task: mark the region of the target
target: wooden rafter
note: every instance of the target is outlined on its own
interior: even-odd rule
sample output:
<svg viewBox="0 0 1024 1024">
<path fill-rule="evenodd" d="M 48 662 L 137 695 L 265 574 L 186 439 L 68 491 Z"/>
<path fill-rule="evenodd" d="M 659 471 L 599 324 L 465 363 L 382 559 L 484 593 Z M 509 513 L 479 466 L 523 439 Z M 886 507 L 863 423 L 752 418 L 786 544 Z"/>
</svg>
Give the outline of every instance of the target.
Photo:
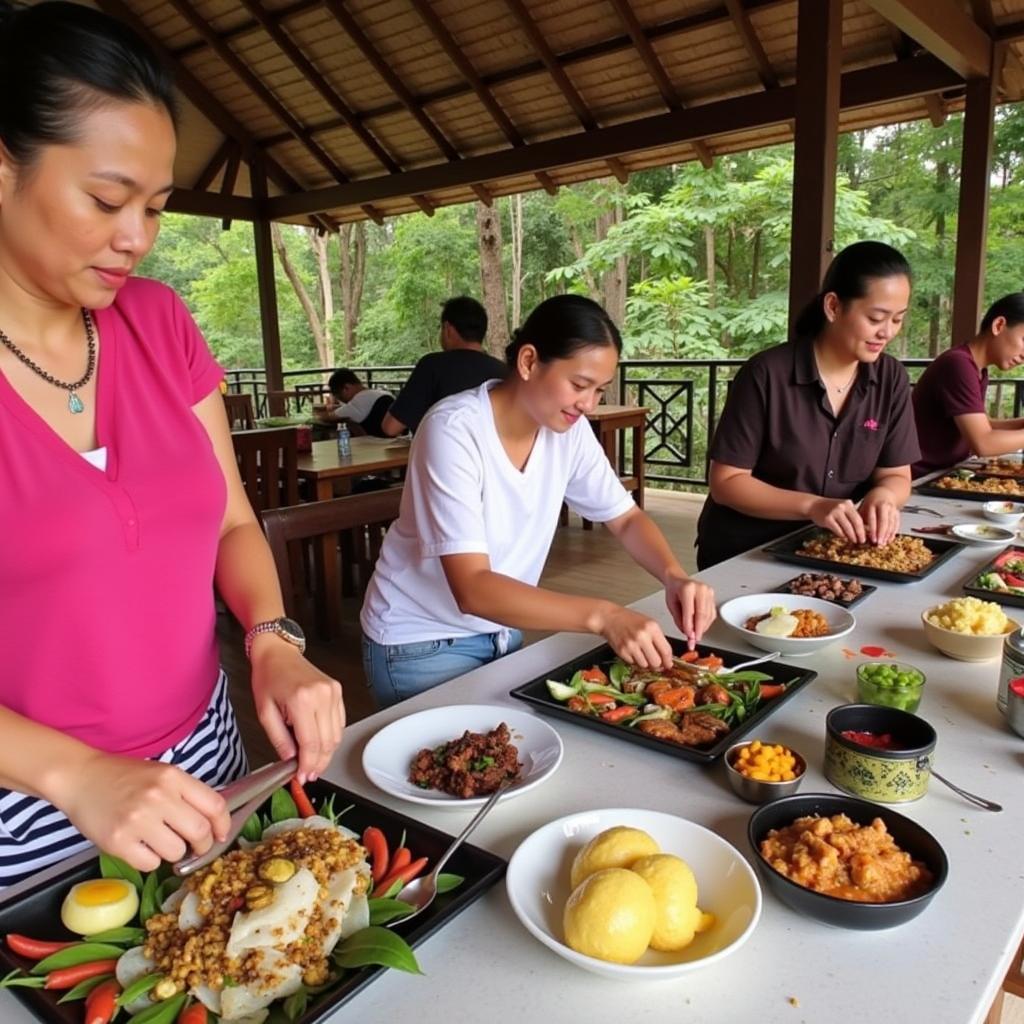
<svg viewBox="0 0 1024 1024">
<path fill-rule="evenodd" d="M 122 0 L 96 0 L 99 8 L 132 27 L 173 70 L 178 88 L 216 128 L 239 144 L 246 159 L 251 161 L 260 152 L 254 136 L 226 110 L 189 69 L 176 61 L 163 44 Z M 267 153 L 262 156 L 267 176 L 287 193 L 295 193 L 301 190 L 294 178 Z M 183 211 L 186 200 L 195 208 L 205 202 L 199 198 L 203 193 L 192 195 L 180 195 L 176 202 L 176 208 Z M 336 230 L 335 222 L 323 214 L 313 218 L 317 224 L 331 230 Z M 209 215 L 221 215 L 218 211 Z M 242 214 L 234 214 L 240 220 Z"/>
<path fill-rule="evenodd" d="M 971 8 L 974 19 L 981 28 L 987 33 L 991 34 L 995 26 L 995 22 L 992 9 L 991 0 L 971 0 Z"/>
<path fill-rule="evenodd" d="M 654 81 L 669 111 L 683 109 L 683 104 L 675 87 L 666 72 L 643 28 L 632 8 L 629 0 L 610 0 L 631 39 L 648 73 Z M 692 145 L 702 165 L 707 169 L 712 168 L 714 158 L 707 144 L 702 140 L 696 140 Z"/>
<path fill-rule="evenodd" d="M 730 15 L 724 5 L 696 14 L 690 14 L 645 29 L 645 34 L 650 41 L 675 38 L 699 30 L 730 22 Z M 627 33 L 556 54 L 557 59 L 562 66 L 568 68 L 597 58 L 624 53 L 632 49 L 634 44 Z M 481 82 L 488 88 L 519 81 L 545 72 L 545 66 L 538 58 L 512 67 L 480 75 Z M 463 79 L 414 96 L 415 101 L 422 107 L 471 94 L 474 88 Z M 358 112 L 363 121 L 390 115 L 406 109 L 401 102 L 390 100 Z M 745 10 L 771 10 L 792 0 L 746 0 Z M 331 118 L 308 126 L 313 135 L 333 130 L 344 124 L 337 118 Z M 259 143 L 264 146 L 273 146 L 291 137 L 286 134 L 263 137 Z"/>
<path fill-rule="evenodd" d="M 992 38 L 953 0 L 868 0 L 869 4 L 882 16 L 904 32 L 966 79 L 988 77 L 992 61 Z"/>
<path fill-rule="evenodd" d="M 750 20 L 748 13 L 741 0 L 725 0 L 725 5 L 747 52 L 757 69 L 758 75 L 765 89 L 773 89 L 778 87 L 779 83 L 777 76 L 757 35 Z"/>
<path fill-rule="evenodd" d="M 913 54 L 915 44 L 906 34 L 890 22 L 885 22 L 889 34 L 891 47 L 897 60 L 907 59 Z M 922 98 L 931 123 L 936 128 L 941 127 L 946 119 L 946 112 L 945 105 L 940 95 L 936 94 L 927 94 Z"/>
<path fill-rule="evenodd" d="M 383 58 L 373 43 L 359 25 L 341 0 L 325 0 L 324 5 L 374 69 L 447 159 L 452 162 L 461 160 L 461 155 L 416 100 L 400 78 Z M 482 183 L 474 183 L 473 190 L 482 201 L 489 205 L 493 202 L 493 198 Z"/>
<path fill-rule="evenodd" d="M 558 88 L 572 109 L 577 119 L 585 131 L 592 131 L 598 128 L 597 122 L 588 106 L 574 86 L 564 68 L 559 62 L 522 0 L 504 0 Z M 617 157 L 610 157 L 605 161 L 613 175 L 624 185 L 628 180 L 629 173 Z"/>
<path fill-rule="evenodd" d="M 525 144 L 525 139 L 489 89 L 483 82 L 472 63 L 431 6 L 428 0 L 409 0 L 440 46 L 471 87 L 486 110 L 512 146 L 517 147 Z M 550 195 L 555 195 L 558 190 L 550 175 L 542 172 L 534 177 Z"/>
<path fill-rule="evenodd" d="M 327 171 L 340 184 L 348 184 L 349 178 L 330 155 L 319 145 L 308 131 L 287 109 L 228 45 L 217 38 L 206 22 L 191 5 L 188 0 L 168 0 L 169 4 L 182 16 L 197 33 L 206 38 L 211 47 L 224 62 L 238 77 L 274 114 L 288 130 Z M 378 223 L 383 221 L 382 215 L 372 207 L 364 212 Z"/>
<path fill-rule="evenodd" d="M 398 173 L 403 169 L 397 161 L 380 143 L 353 113 L 334 87 L 330 84 L 276 20 L 271 18 L 258 0 L 240 0 L 243 6 L 268 34 L 308 82 L 322 97 L 360 141 L 389 173 Z M 435 208 L 424 195 L 411 197 L 425 214 L 433 215 Z"/>
<path fill-rule="evenodd" d="M 212 183 L 226 162 L 233 148 L 240 148 L 235 140 L 229 138 L 225 138 L 215 152 L 194 183 L 193 188 L 199 191 L 205 191 Z"/>
<path fill-rule="evenodd" d="M 556 167 L 602 160 L 621 154 L 669 146 L 701 138 L 741 132 L 791 120 L 795 115 L 795 86 L 789 85 L 600 128 L 595 130 L 469 158 L 457 163 L 439 164 L 381 178 L 361 180 L 348 185 L 315 190 L 302 195 L 276 197 L 267 201 L 272 217 L 281 218 L 406 196 L 412 193 L 465 186 L 473 182 L 527 174 Z M 909 60 L 849 71 L 841 77 L 840 105 L 844 109 L 871 106 L 904 100 L 963 85 L 960 78 L 940 61 L 927 53 Z"/>
<path fill-rule="evenodd" d="M 241 148 L 235 143 L 231 149 L 226 162 L 220 191 L 222 196 L 233 196 L 241 159 Z M 223 217 L 222 222 L 222 230 L 229 230 L 231 223 L 231 217 Z"/>
</svg>

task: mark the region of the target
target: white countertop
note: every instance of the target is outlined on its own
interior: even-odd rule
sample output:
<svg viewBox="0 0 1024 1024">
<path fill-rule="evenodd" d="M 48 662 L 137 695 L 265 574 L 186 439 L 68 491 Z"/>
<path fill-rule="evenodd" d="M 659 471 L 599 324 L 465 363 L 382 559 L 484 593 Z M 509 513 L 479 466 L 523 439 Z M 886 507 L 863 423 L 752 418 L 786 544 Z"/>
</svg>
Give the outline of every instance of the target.
<svg viewBox="0 0 1024 1024">
<path fill-rule="evenodd" d="M 423 977 L 388 971 L 331 1016 L 330 1021 L 410 1021 L 425 1024 L 474 1024 L 540 1019 L 555 1022 L 757 1022 L 857 1024 L 868 1018 L 926 1024 L 973 1024 L 984 1019 L 1024 929 L 1024 740 L 1011 731 L 994 705 L 1000 663 L 967 664 L 948 659 L 929 646 L 918 621 L 923 608 L 961 594 L 961 582 L 1001 548 L 969 546 L 925 580 L 911 585 L 878 582 L 879 590 L 854 609 L 858 624 L 852 634 L 815 655 L 788 661 L 815 669 L 820 676 L 777 711 L 758 734 L 793 747 L 806 757 L 809 768 L 801 793 L 835 791 L 823 778 L 824 719 L 829 708 L 855 699 L 855 665 L 842 651 L 879 644 L 924 671 L 928 680 L 919 713 L 938 730 L 936 766 L 949 780 L 1005 806 L 998 814 L 979 809 L 933 780 L 924 799 L 894 807 L 936 835 L 948 854 L 951 869 L 945 888 L 919 918 L 891 931 L 859 932 L 832 928 L 797 915 L 766 891 L 761 922 L 745 946 L 719 964 L 669 983 L 615 983 L 582 971 L 546 950 L 518 924 L 501 883 L 417 949 Z M 497 805 L 471 841 L 508 859 L 524 836 L 554 818 L 586 808 L 636 806 L 671 812 L 709 826 L 753 860 L 745 829 L 753 808 L 733 795 L 720 762 L 709 769 L 550 718 L 564 740 L 566 757 L 555 776 L 530 793 Z M 465 702 L 526 706 L 506 696 L 510 690 L 596 645 L 595 637 L 564 634 L 550 638 L 350 727 L 326 778 L 455 835 L 471 817 L 471 810 L 434 810 L 390 798 L 366 781 L 359 762 L 366 742 L 385 723 L 421 708 Z M 719 602 L 742 593 L 768 591 L 802 570 L 757 552 L 731 560 L 701 575 L 715 587 Z M 911 502 L 948 511 L 948 522 L 981 520 L 980 503 L 915 497 Z M 8 993 L 0 991 L 0 1019 L 6 1024 L 26 1024 L 34 1018 Z M 717 622 L 705 642 L 732 650 L 757 652 Z M 659 592 L 634 605 L 672 627 Z M 932 517 L 907 514 L 903 529 L 940 522 Z"/>
</svg>

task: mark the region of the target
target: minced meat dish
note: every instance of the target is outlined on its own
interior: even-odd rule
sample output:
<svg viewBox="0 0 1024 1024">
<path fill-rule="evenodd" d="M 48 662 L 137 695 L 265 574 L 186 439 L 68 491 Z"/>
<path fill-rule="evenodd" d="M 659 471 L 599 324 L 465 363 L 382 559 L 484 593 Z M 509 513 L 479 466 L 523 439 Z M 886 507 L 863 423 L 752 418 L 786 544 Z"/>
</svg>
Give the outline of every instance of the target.
<svg viewBox="0 0 1024 1024">
<path fill-rule="evenodd" d="M 518 760 L 518 750 L 510 741 L 510 734 L 506 724 L 502 723 L 486 734 L 467 731 L 459 738 L 432 748 L 423 748 L 413 760 L 409 777 L 411 782 L 423 789 L 436 789 L 460 798 L 468 798 L 494 793 L 505 779 L 517 779 L 522 766 Z"/>
</svg>

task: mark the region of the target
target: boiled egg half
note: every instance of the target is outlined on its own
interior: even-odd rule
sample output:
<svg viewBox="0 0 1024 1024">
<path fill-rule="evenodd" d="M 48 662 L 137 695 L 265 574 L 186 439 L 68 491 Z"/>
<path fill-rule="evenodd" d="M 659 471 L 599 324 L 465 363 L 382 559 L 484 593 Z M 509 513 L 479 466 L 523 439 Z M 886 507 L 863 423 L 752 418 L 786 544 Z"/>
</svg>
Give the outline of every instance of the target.
<svg viewBox="0 0 1024 1024">
<path fill-rule="evenodd" d="M 86 881 L 74 885 L 65 897 L 61 910 L 61 921 L 71 932 L 85 936 L 120 927 L 132 920 L 138 910 L 139 902 L 137 890 L 133 884 L 123 879 L 107 878 Z"/>
</svg>

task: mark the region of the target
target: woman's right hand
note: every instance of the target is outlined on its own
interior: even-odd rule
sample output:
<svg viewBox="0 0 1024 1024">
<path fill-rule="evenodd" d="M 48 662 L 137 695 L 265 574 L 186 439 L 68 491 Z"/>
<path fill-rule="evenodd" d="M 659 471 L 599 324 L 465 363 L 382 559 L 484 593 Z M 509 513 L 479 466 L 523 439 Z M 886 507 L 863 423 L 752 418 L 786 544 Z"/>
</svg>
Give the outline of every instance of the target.
<svg viewBox="0 0 1024 1024">
<path fill-rule="evenodd" d="M 660 625 L 654 619 L 623 607 L 610 604 L 600 617 L 596 631 L 603 636 L 619 657 L 628 663 L 643 668 L 671 668 L 673 663 L 673 651 Z"/>
<path fill-rule="evenodd" d="M 811 504 L 810 517 L 815 524 L 852 543 L 865 544 L 868 539 L 865 523 L 854 503 L 848 499 L 834 499 L 819 497 Z"/>
<path fill-rule="evenodd" d="M 230 827 L 230 816 L 226 803 L 219 793 L 175 766 L 157 762 L 97 753 L 68 780 L 69 795 L 57 803 L 80 832 L 106 852 L 122 859 L 140 871 L 156 870 L 162 860 L 175 863 L 191 850 L 203 854 L 213 843 L 224 839 Z"/>
</svg>

